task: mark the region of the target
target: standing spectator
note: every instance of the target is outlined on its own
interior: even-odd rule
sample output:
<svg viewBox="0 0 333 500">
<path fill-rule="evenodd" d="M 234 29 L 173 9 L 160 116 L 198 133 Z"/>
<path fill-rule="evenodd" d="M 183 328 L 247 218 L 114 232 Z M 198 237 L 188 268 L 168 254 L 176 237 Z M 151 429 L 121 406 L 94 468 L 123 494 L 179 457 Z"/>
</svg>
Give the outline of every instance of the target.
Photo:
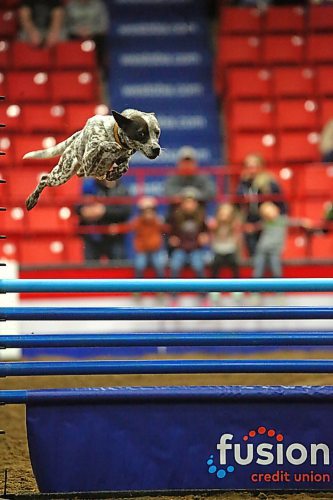
<svg viewBox="0 0 333 500">
<path fill-rule="evenodd" d="M 194 271 L 197 277 L 201 278 L 204 277 L 205 271 L 204 246 L 208 244 L 209 239 L 207 226 L 205 222 L 205 213 L 204 208 L 198 203 L 198 194 L 196 190 L 192 188 L 185 188 L 181 194 L 181 201 L 179 205 L 174 211 L 170 219 L 170 228 L 169 245 L 174 249 L 170 258 L 170 269 L 171 277 L 175 278 L 179 276 L 180 272 L 187 263 Z"/>
<path fill-rule="evenodd" d="M 108 60 L 109 54 L 107 48 L 107 36 L 109 24 L 109 18 L 106 6 L 102 0 L 68 0 L 66 7 L 66 21 L 69 38 L 83 40 L 91 40 L 95 41 L 97 61 L 102 74 L 102 78 L 106 81 L 108 74 Z"/>
<path fill-rule="evenodd" d="M 328 163 L 333 162 L 333 118 L 325 124 L 323 128 L 320 136 L 319 149 L 321 154 L 321 158 L 322 162 Z"/>
<path fill-rule="evenodd" d="M 59 0 L 21 0 L 18 7 L 18 15 L 22 30 L 20 34 L 20 39 L 27 41 L 36 47 L 52 47 L 65 37 L 64 26 L 64 10 L 63 1 Z"/>
<path fill-rule="evenodd" d="M 213 259 L 211 269 L 211 275 L 214 279 L 218 277 L 221 269 L 226 268 L 231 269 L 233 278 L 239 278 L 239 261 L 238 263 L 241 238 L 241 229 L 240 220 L 235 206 L 229 203 L 224 203 L 218 207 L 215 218 L 209 224 L 211 232 L 211 245 L 213 252 Z"/>
<path fill-rule="evenodd" d="M 192 147 L 185 146 L 179 150 L 178 161 L 176 167 L 176 173 L 168 177 L 165 186 L 165 195 L 168 197 L 175 198 L 176 203 L 178 201 L 184 188 L 191 187 L 197 189 L 199 200 L 204 202 L 213 199 L 216 193 L 215 183 L 213 181 L 208 175 L 199 173 L 199 169 L 196 152 Z"/>
<path fill-rule="evenodd" d="M 99 260 L 103 257 L 110 259 L 125 259 L 125 236 L 122 234 L 109 235 L 105 229 L 104 232 L 93 232 L 94 225 L 98 231 L 98 226 L 106 226 L 112 224 L 125 222 L 129 219 L 131 212 L 131 206 L 125 203 L 113 202 L 111 198 L 129 196 L 127 189 L 118 181 L 100 181 L 90 178 L 83 183 L 83 194 L 86 201 L 77 207 L 77 211 L 80 219 L 80 225 L 86 228 L 91 228 L 93 231 L 82 235 L 84 246 L 85 259 L 88 261 L 93 260 Z M 98 202 L 95 197 L 99 198 Z M 106 202 L 103 202 L 103 197 Z"/>
<path fill-rule="evenodd" d="M 243 218 L 245 223 L 244 228 L 244 235 L 246 248 L 250 257 L 254 256 L 256 245 L 260 235 L 260 231 L 256 223 L 260 220 L 259 209 L 261 203 L 273 198 L 282 215 L 286 214 L 287 209 L 282 197 L 282 192 L 280 187 L 271 173 L 266 170 L 263 158 L 258 154 L 251 153 L 247 155 L 244 161 L 244 167 L 239 184 L 237 188 L 237 195 L 241 198 L 238 203 L 243 214 Z"/>
</svg>

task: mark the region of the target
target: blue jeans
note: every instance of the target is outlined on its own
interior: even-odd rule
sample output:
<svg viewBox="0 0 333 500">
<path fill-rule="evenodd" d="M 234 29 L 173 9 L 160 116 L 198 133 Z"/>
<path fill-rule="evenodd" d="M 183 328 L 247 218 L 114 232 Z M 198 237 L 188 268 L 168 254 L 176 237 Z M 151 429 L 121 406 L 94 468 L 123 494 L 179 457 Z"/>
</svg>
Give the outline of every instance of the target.
<svg viewBox="0 0 333 500">
<path fill-rule="evenodd" d="M 192 251 L 187 251 L 178 248 L 173 251 L 170 258 L 170 273 L 172 278 L 177 278 L 182 270 L 187 263 L 194 271 L 197 277 L 201 278 L 204 277 L 204 269 L 205 265 L 204 258 L 204 251 L 201 249 L 196 249 Z"/>
<path fill-rule="evenodd" d="M 264 276 L 266 265 L 267 264 L 270 270 L 273 277 L 278 278 L 282 277 L 281 252 L 270 252 L 256 251 L 253 260 L 254 267 L 253 276 L 255 278 L 260 278 Z"/>
<path fill-rule="evenodd" d="M 157 277 L 161 278 L 165 277 L 166 257 L 166 252 L 163 250 L 159 250 L 154 252 L 137 252 L 134 257 L 135 277 L 138 278 L 142 278 L 146 269 L 151 265 L 155 271 Z"/>
</svg>

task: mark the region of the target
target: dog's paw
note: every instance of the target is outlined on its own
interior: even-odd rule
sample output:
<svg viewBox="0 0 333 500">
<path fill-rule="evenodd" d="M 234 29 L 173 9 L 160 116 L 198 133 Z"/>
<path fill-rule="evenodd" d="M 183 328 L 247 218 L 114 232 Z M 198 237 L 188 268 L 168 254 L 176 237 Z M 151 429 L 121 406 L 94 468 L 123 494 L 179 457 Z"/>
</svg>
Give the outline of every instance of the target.
<svg viewBox="0 0 333 500">
<path fill-rule="evenodd" d="M 33 195 L 31 195 L 27 198 L 26 203 L 26 207 L 29 212 L 32 208 L 34 208 L 38 201 L 38 197 Z"/>
</svg>

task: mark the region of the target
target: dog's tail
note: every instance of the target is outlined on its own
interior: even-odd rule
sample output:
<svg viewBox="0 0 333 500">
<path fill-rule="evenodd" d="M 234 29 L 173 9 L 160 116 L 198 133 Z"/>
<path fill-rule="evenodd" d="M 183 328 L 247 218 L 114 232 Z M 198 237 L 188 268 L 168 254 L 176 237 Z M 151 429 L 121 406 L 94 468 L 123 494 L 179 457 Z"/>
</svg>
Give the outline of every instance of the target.
<svg viewBox="0 0 333 500">
<path fill-rule="evenodd" d="M 22 159 L 29 159 L 33 158 L 40 159 L 51 158 L 56 156 L 60 156 L 64 152 L 68 145 L 70 145 L 81 132 L 82 131 L 77 131 L 71 136 L 65 140 L 55 145 L 55 146 L 40 150 L 29 152 L 24 155 Z"/>
</svg>

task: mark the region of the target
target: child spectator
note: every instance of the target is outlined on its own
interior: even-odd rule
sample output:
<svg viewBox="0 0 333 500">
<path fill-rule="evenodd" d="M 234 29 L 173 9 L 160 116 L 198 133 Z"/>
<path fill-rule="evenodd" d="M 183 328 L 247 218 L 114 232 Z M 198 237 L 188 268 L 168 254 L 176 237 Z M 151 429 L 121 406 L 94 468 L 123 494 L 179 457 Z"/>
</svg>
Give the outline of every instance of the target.
<svg viewBox="0 0 333 500">
<path fill-rule="evenodd" d="M 169 244 L 173 249 L 170 258 L 170 273 L 172 278 L 177 278 L 185 265 L 189 264 L 194 271 L 197 277 L 201 278 L 204 277 L 205 257 L 203 246 L 208 244 L 209 239 L 207 226 L 205 222 L 205 212 L 203 207 L 199 204 L 198 199 L 199 194 L 195 188 L 185 188 L 181 193 L 181 201 L 178 207 L 174 211 L 170 218 L 170 229 Z"/>
<path fill-rule="evenodd" d="M 227 268 L 231 269 L 233 278 L 239 278 L 239 269 L 238 256 L 240 248 L 241 236 L 241 227 L 236 207 L 229 203 L 224 203 L 219 206 L 217 210 L 215 219 L 212 220 L 209 225 L 211 230 L 211 245 L 213 253 L 213 259 L 211 269 L 211 275 L 213 278 L 217 278 L 222 268 Z"/>
</svg>

